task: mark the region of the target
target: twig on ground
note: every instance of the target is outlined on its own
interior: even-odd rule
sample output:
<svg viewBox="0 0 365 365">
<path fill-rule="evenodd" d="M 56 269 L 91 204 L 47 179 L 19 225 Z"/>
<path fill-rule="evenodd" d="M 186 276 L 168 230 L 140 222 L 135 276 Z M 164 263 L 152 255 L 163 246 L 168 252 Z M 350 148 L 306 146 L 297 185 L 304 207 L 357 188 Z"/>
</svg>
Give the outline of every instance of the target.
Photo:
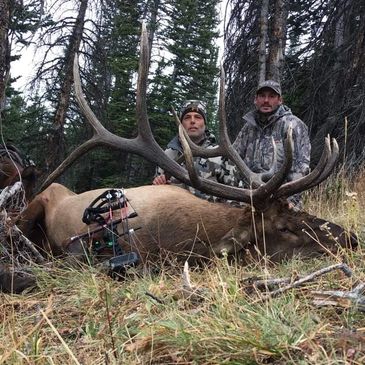
<svg viewBox="0 0 365 365">
<path fill-rule="evenodd" d="M 153 294 L 147 291 L 146 290 L 145 294 L 153 299 L 160 304 L 165 304 L 164 301 Z"/>
<path fill-rule="evenodd" d="M 328 273 L 335 270 L 342 270 L 347 277 L 352 277 L 352 271 L 346 264 L 342 263 L 341 264 L 337 264 L 329 266 L 314 272 L 306 276 L 302 277 L 287 285 L 276 290 L 267 293 L 262 298 L 261 296 L 260 301 L 275 297 L 289 290 L 300 286 L 308 282 L 312 281 L 318 277 Z M 275 283 L 285 283 L 293 280 L 290 278 L 283 279 L 270 279 L 265 281 L 260 280 L 259 283 L 261 287 L 268 288 L 273 285 L 272 282 L 275 281 Z M 254 281 L 253 285 L 257 284 Z M 277 281 L 280 280 L 281 282 Z"/>
<path fill-rule="evenodd" d="M 259 290 L 264 290 L 273 289 L 281 285 L 288 284 L 292 283 L 292 282 L 300 279 L 301 277 L 297 276 L 293 276 L 293 277 L 282 278 L 264 279 L 260 279 L 256 277 L 250 277 L 243 280 L 243 283 L 247 286 L 251 286 Z"/>
<path fill-rule="evenodd" d="M 331 291 L 313 291 L 312 294 L 314 295 L 313 304 L 317 306 L 337 306 L 345 308 L 353 308 L 365 313 L 365 296 L 363 295 L 365 290 L 365 283 L 359 283 L 355 288 L 350 291 L 341 291 L 337 290 Z"/>
</svg>

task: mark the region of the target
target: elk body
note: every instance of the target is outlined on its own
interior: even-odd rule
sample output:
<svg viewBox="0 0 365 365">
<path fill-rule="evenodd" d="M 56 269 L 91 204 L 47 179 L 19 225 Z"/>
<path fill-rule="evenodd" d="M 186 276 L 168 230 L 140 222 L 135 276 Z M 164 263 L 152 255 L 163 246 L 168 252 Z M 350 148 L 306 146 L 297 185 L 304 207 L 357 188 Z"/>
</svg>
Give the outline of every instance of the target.
<svg viewBox="0 0 365 365">
<path fill-rule="evenodd" d="M 334 250 L 339 246 L 357 246 L 356 236 L 346 234 L 343 228 L 302 212 L 295 212 L 287 207 L 285 198 L 317 185 L 328 177 L 335 165 L 338 155 L 337 141 L 326 138 L 323 153 L 317 167 L 308 175 L 298 180 L 284 183 L 291 166 L 293 143 L 290 131 L 285 142 L 285 161 L 279 168 L 273 163 L 273 168 L 264 174 L 251 172 L 229 142 L 225 120 L 223 71 L 221 79 L 219 110 L 220 120 L 220 147 L 203 149 L 191 143 L 179 123 L 179 134 L 183 145 L 187 170 L 166 156 L 153 137 L 148 121 L 146 99 L 148 60 L 148 49 L 147 34 L 144 28 L 141 39 L 141 53 L 137 89 L 136 111 L 139 136 L 130 140 L 114 135 L 103 127 L 91 110 L 83 96 L 76 58 L 74 65 L 74 76 L 76 96 L 81 109 L 94 131 L 93 137 L 75 150 L 43 184 L 44 191 L 37 195 L 20 217 L 17 223 L 25 234 L 39 240 L 35 227 L 39 223 L 46 234 L 51 249 L 79 254 L 83 251 L 80 243 L 69 243 L 70 237 L 86 232 L 88 228 L 82 221 L 83 212 L 88 205 L 106 189 L 102 189 L 76 194 L 59 184 L 50 184 L 80 156 L 96 146 L 106 146 L 141 155 L 162 168 L 180 181 L 211 195 L 246 203 L 244 207 L 235 207 L 222 203 L 212 203 L 199 199 L 183 189 L 172 186 L 146 186 L 124 190 L 129 203 L 129 209 L 134 209 L 139 215 L 128 222 L 135 230 L 130 245 L 122 235 L 119 239 L 124 251 L 135 251 L 143 262 L 154 261 L 169 252 L 184 259 L 188 257 L 211 257 L 220 254 L 224 250 L 229 254 L 244 260 L 250 252 L 252 256 L 268 254 L 272 260 L 278 260 L 298 254 L 311 256 Z M 197 155 L 205 157 L 224 156 L 233 162 L 253 189 L 245 189 L 223 185 L 217 182 L 200 178 L 194 169 L 192 157 Z"/>
<path fill-rule="evenodd" d="M 264 211 L 253 213 L 250 206 L 234 207 L 224 203 L 213 203 L 198 198 L 187 191 L 175 186 L 156 186 L 152 185 L 128 189 L 124 191 L 129 203 L 127 209 L 136 211 L 138 216 L 129 220 L 129 227 L 136 229 L 129 242 L 121 236 L 119 241 L 124 252 L 135 251 L 143 262 L 155 262 L 171 253 L 182 260 L 220 256 L 223 250 L 230 256 L 234 256 L 244 261 L 250 256 L 268 255 L 274 262 L 297 255 L 305 257 L 316 256 L 329 251 L 333 252 L 340 246 L 356 246 L 356 238 L 347 234 L 341 227 L 310 215 L 304 212 L 294 212 L 288 208 L 286 203 L 278 201 L 272 204 Z M 80 255 L 85 251 L 78 240 L 69 245 L 69 238 L 88 231 L 88 227 L 80 220 L 86 207 L 106 189 L 88 191 L 81 194 L 75 194 L 62 185 L 54 183 L 34 199 L 23 213 L 18 225 L 27 236 L 34 238 L 36 224 L 40 224 L 54 253 L 67 252 Z M 120 212 L 115 211 L 115 219 Z"/>
</svg>

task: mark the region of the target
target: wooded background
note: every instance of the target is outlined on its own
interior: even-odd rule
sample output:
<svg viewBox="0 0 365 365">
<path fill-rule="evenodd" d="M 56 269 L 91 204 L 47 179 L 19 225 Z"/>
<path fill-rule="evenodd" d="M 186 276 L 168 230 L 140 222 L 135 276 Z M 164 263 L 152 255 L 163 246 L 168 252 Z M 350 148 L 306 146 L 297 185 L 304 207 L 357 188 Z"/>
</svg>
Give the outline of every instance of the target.
<svg viewBox="0 0 365 365">
<path fill-rule="evenodd" d="M 0 90 L 1 134 L 4 141 L 12 141 L 33 159 L 46 175 L 56 167 L 70 151 L 87 139 L 91 131 L 81 115 L 73 97 L 72 82 L 72 64 L 75 53 L 80 52 L 81 75 L 86 96 L 95 114 L 110 131 L 124 137 L 133 137 L 136 131 L 135 118 L 135 93 L 141 23 L 145 20 L 150 33 L 151 57 L 148 99 L 148 111 L 151 125 L 158 143 L 164 148 L 176 131 L 170 110 L 173 105 L 176 109 L 185 98 L 200 99 L 207 101 L 209 127 L 216 132 L 217 120 L 217 94 L 219 71 L 218 48 L 219 25 L 225 14 L 219 14 L 221 0 L 52 0 L 0 0 Z M 266 78 L 281 80 L 285 102 L 309 127 L 312 144 L 312 161 L 316 162 L 322 150 L 325 135 L 336 137 L 341 147 L 341 155 L 349 171 L 356 171 L 363 163 L 363 141 L 365 137 L 365 4 L 363 0 L 292 1 L 274 0 L 251 1 L 228 0 L 229 11 L 225 20 L 223 65 L 226 73 L 226 103 L 230 137 L 234 139 L 241 127 L 243 114 L 253 107 L 253 99 L 258 82 Z M 154 172 L 154 166 L 139 157 L 112 150 L 98 149 L 84 155 L 60 180 L 75 191 L 107 186 L 132 186 L 150 183 Z M 36 46 L 39 61 L 32 71 L 33 79 L 23 94 L 16 89 L 12 73 L 12 61 L 18 59 L 31 44 Z"/>
</svg>

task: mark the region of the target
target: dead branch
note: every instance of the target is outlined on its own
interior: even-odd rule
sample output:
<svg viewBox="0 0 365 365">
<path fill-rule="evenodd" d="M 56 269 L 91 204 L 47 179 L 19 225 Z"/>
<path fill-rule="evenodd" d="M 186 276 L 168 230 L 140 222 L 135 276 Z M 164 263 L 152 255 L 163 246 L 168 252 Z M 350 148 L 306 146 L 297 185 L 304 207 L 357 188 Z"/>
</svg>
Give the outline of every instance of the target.
<svg viewBox="0 0 365 365">
<path fill-rule="evenodd" d="M 365 313 L 365 296 L 363 295 L 365 290 L 365 283 L 359 283 L 355 288 L 350 291 L 341 291 L 337 290 L 331 291 L 313 291 L 312 294 L 314 295 L 313 304 L 317 306 L 333 306 L 345 308 L 353 308 Z"/>
<path fill-rule="evenodd" d="M 266 300 L 277 296 L 291 289 L 299 287 L 306 283 L 314 280 L 318 277 L 328 273 L 335 270 L 342 270 L 347 277 L 352 277 L 352 270 L 346 264 L 342 263 L 341 264 L 337 264 L 329 266 L 314 272 L 306 276 L 302 277 L 287 285 L 276 290 L 267 293 L 259 300 Z M 262 287 L 266 289 L 272 287 L 274 281 L 277 286 L 279 282 L 284 283 L 292 281 L 292 278 L 287 278 L 283 279 L 263 280 L 258 281 L 260 285 L 256 287 Z M 253 285 L 257 285 L 254 282 Z"/>
</svg>

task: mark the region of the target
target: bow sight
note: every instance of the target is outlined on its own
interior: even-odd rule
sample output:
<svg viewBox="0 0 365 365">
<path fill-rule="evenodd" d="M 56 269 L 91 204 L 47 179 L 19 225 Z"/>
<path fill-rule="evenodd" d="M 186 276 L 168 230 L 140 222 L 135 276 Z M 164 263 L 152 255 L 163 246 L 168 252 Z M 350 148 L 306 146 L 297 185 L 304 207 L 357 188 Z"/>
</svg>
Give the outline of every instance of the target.
<svg viewBox="0 0 365 365">
<path fill-rule="evenodd" d="M 91 204 L 85 209 L 82 220 L 88 226 L 97 224 L 86 233 L 71 238 L 70 243 L 80 240 L 87 237 L 91 238 L 91 250 L 94 255 L 101 258 L 107 256 L 103 253 L 107 250 L 109 257 L 112 250 L 112 257 L 103 262 L 103 265 L 108 267 L 111 273 L 120 273 L 128 267 L 138 264 L 139 257 L 135 252 L 123 252 L 122 248 L 118 242 L 118 239 L 123 236 L 127 237 L 126 241 L 130 244 L 135 230 L 142 228 L 140 227 L 133 229 L 129 228 L 129 219 L 139 216 L 132 207 L 132 212 L 128 213 L 128 208 L 131 207 L 122 189 L 111 189 L 104 192 L 91 202 Z M 113 212 L 119 209 L 121 218 L 113 219 Z M 118 231 L 119 225 L 123 228 L 121 232 Z"/>
</svg>

